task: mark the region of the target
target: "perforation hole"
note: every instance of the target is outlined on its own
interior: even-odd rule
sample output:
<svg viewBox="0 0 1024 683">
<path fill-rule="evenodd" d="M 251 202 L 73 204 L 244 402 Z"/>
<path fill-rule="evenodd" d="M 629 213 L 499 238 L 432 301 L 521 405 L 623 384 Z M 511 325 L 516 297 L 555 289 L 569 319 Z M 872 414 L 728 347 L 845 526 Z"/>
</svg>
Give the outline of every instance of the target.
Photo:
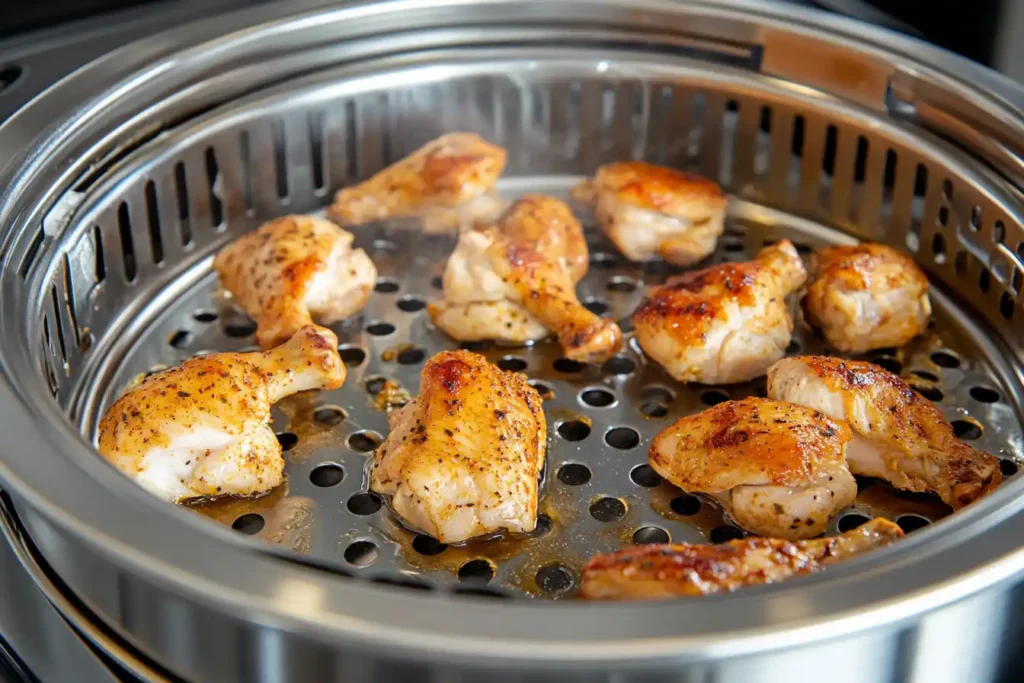
<svg viewBox="0 0 1024 683">
<path fill-rule="evenodd" d="M 420 554 L 426 556 L 433 556 L 438 555 L 445 551 L 448 546 L 434 538 L 423 534 L 418 534 L 413 540 L 412 545 L 414 550 Z"/>
<path fill-rule="evenodd" d="M 654 402 L 664 404 L 669 404 L 674 400 L 674 395 L 672 391 L 664 387 L 656 385 L 649 385 L 641 391 L 641 398 L 646 401 Z"/>
<path fill-rule="evenodd" d="M 635 291 L 638 286 L 637 282 L 631 278 L 623 276 L 615 276 L 608 281 L 607 288 L 608 291 L 618 293 L 629 293 Z"/>
<path fill-rule="evenodd" d="M 376 336 L 386 336 L 394 333 L 396 329 L 394 325 L 388 322 L 382 321 L 377 321 L 370 324 L 366 327 L 366 332 L 371 335 Z"/>
<path fill-rule="evenodd" d="M 177 349 L 184 349 L 191 345 L 194 339 L 192 333 L 186 330 L 178 330 L 171 335 L 168 341 L 169 345 Z"/>
<path fill-rule="evenodd" d="M 232 524 L 232 529 L 246 535 L 254 535 L 262 531 L 265 526 L 265 520 L 260 514 L 254 513 L 249 513 L 239 516 Z"/>
<path fill-rule="evenodd" d="M 636 368 L 636 363 L 632 360 L 623 356 L 618 356 L 610 359 L 603 364 L 602 369 L 605 373 L 612 375 L 627 375 L 633 373 Z"/>
<path fill-rule="evenodd" d="M 625 516 L 627 509 L 625 502 L 620 499 L 606 496 L 599 498 L 591 503 L 589 510 L 592 517 L 600 522 L 607 523 L 617 521 Z"/>
<path fill-rule="evenodd" d="M 346 419 L 347 415 L 343 408 L 336 406 L 321 406 L 316 409 L 313 414 L 314 420 L 321 425 L 330 426 L 335 426 L 341 423 Z"/>
<path fill-rule="evenodd" d="M 622 450 L 628 450 L 637 447 L 640 442 L 640 435 L 636 430 L 630 427 L 617 427 L 608 431 L 605 435 L 605 442 L 611 447 Z"/>
<path fill-rule="evenodd" d="M 367 355 L 365 350 L 356 346 L 345 345 L 339 347 L 339 353 L 342 360 L 346 366 L 353 367 L 361 365 L 366 359 Z"/>
<path fill-rule="evenodd" d="M 348 441 L 348 446 L 353 450 L 360 453 L 369 453 L 379 446 L 384 439 L 379 433 L 369 430 L 361 430 L 349 436 Z"/>
<path fill-rule="evenodd" d="M 518 357 L 510 356 L 506 356 L 499 360 L 496 364 L 502 370 L 510 372 L 522 372 L 529 366 L 526 360 Z"/>
<path fill-rule="evenodd" d="M 596 269 L 612 269 L 616 267 L 616 258 L 614 255 L 604 252 L 592 252 L 590 256 L 590 264 Z"/>
<path fill-rule="evenodd" d="M 216 312 L 208 310 L 198 310 L 193 313 L 193 318 L 198 322 L 205 323 L 209 323 L 214 321 L 218 318 L 218 314 Z"/>
<path fill-rule="evenodd" d="M 570 590 L 574 586 L 574 581 L 571 573 L 565 568 L 560 565 L 554 564 L 540 568 L 534 577 L 537 585 L 543 592 L 551 594 L 564 593 Z"/>
<path fill-rule="evenodd" d="M 932 251 L 935 261 L 940 264 L 945 263 L 946 257 L 946 246 L 945 239 L 941 233 L 935 233 L 932 242 Z"/>
<path fill-rule="evenodd" d="M 399 300 L 396 304 L 398 308 L 404 312 L 410 313 L 420 311 L 426 307 L 426 302 L 421 298 L 413 296 L 406 296 Z"/>
<path fill-rule="evenodd" d="M 669 408 L 662 404 L 654 402 L 641 403 L 640 412 L 648 418 L 662 418 L 667 416 L 669 412 Z"/>
<path fill-rule="evenodd" d="M 702 508 L 702 502 L 698 497 L 688 494 L 683 494 L 673 498 L 670 502 L 670 507 L 672 511 L 681 516 L 692 516 L 697 514 Z"/>
<path fill-rule="evenodd" d="M 653 544 L 661 544 L 670 543 L 671 537 L 667 531 L 658 527 L 650 526 L 638 528 L 634 533 L 632 539 L 634 544 L 638 545 Z"/>
<path fill-rule="evenodd" d="M 969 224 L 970 228 L 974 231 L 979 231 L 980 229 L 982 218 L 982 209 L 978 206 L 973 206 L 970 213 Z"/>
<path fill-rule="evenodd" d="M 211 222 L 214 228 L 218 230 L 224 230 L 224 219 L 223 204 L 219 196 L 220 186 L 219 188 L 220 173 L 214 149 L 208 146 L 205 151 L 205 168 L 207 176 L 207 184 L 211 213 Z"/>
<path fill-rule="evenodd" d="M 354 514 L 362 516 L 366 516 L 374 514 L 380 510 L 382 505 L 381 499 L 374 493 L 370 492 L 361 492 L 355 494 L 348 499 L 347 505 L 347 509 Z"/>
<path fill-rule="evenodd" d="M 325 488 L 335 486 L 343 481 L 345 474 L 344 470 L 340 465 L 333 463 L 327 463 L 316 466 L 310 473 L 309 477 L 312 484 L 318 487 Z"/>
<path fill-rule="evenodd" d="M 978 285 L 980 292 L 987 293 L 990 287 L 991 283 L 991 275 L 989 270 L 983 268 L 980 272 L 979 276 Z"/>
<path fill-rule="evenodd" d="M 1015 475 L 1018 471 L 1018 465 L 1012 461 L 1007 459 L 1002 459 L 1000 462 L 1000 466 L 1001 474 L 1005 477 L 1009 477 Z"/>
<path fill-rule="evenodd" d="M 930 525 L 930 520 L 921 516 L 912 514 L 900 515 L 896 520 L 897 525 L 906 533 L 910 533 Z"/>
<path fill-rule="evenodd" d="M 590 407 L 603 408 L 612 406 L 616 401 L 616 395 L 610 390 L 598 387 L 599 388 L 591 388 L 583 390 L 580 394 L 580 401 Z"/>
<path fill-rule="evenodd" d="M 276 434 L 277 439 L 282 448 L 283 451 L 289 451 L 297 445 L 299 441 L 299 437 L 295 434 L 291 432 L 281 432 Z"/>
<path fill-rule="evenodd" d="M 538 381 L 532 380 L 528 382 L 538 393 L 543 400 L 549 400 L 555 396 L 553 389 L 548 384 Z"/>
<path fill-rule="evenodd" d="M 567 374 L 573 374 L 581 372 L 586 367 L 585 364 L 566 358 L 560 358 L 553 362 L 553 367 L 556 371 Z"/>
<path fill-rule="evenodd" d="M 536 525 L 534 530 L 531 534 L 531 536 L 537 538 L 545 536 L 552 531 L 553 527 L 552 519 L 541 512 L 537 517 Z"/>
<path fill-rule="evenodd" d="M 416 347 L 401 350 L 396 357 L 397 363 L 404 365 L 415 365 L 423 362 L 426 356 L 425 350 L 421 348 Z"/>
<path fill-rule="evenodd" d="M 717 390 L 711 390 L 701 393 L 701 403 L 707 406 L 714 406 L 729 400 L 728 394 Z"/>
<path fill-rule="evenodd" d="M 434 289 L 441 290 L 443 289 L 443 282 L 441 276 L 436 276 L 431 279 L 431 285 Z"/>
<path fill-rule="evenodd" d="M 371 565 L 377 560 L 379 552 L 377 546 L 373 542 L 364 540 L 359 540 L 348 545 L 344 552 L 344 558 L 351 565 L 359 567 L 365 567 Z"/>
<path fill-rule="evenodd" d="M 256 332 L 257 326 L 255 322 L 247 319 L 235 319 L 226 323 L 224 327 L 224 333 L 228 336 L 234 338 L 245 338 L 250 336 Z"/>
<path fill-rule="evenodd" d="M 0 67 L 0 94 L 8 93 L 20 79 L 23 73 L 21 67 L 15 64 L 5 64 Z"/>
<path fill-rule="evenodd" d="M 912 384 L 911 387 L 915 391 L 924 397 L 934 402 L 940 402 L 943 398 L 943 392 L 938 388 L 934 386 L 921 385 L 917 384 Z"/>
<path fill-rule="evenodd" d="M 1011 295 L 1006 292 L 1002 292 L 1000 299 L 1000 312 L 1003 318 L 1007 320 L 1012 319 L 1015 307 L 1015 303 Z"/>
<path fill-rule="evenodd" d="M 137 275 L 137 264 L 131 229 L 131 223 L 128 206 L 126 202 L 121 202 L 118 209 L 118 225 L 122 251 L 122 256 L 125 279 L 129 282 L 133 282 Z"/>
<path fill-rule="evenodd" d="M 853 530 L 867 522 L 872 518 L 859 513 L 848 513 L 839 518 L 838 525 L 838 530 L 842 533 L 846 533 Z"/>
<path fill-rule="evenodd" d="M 364 386 L 368 393 L 375 396 L 381 392 L 388 382 L 387 378 L 379 376 L 376 376 L 365 379 Z"/>
<path fill-rule="evenodd" d="M 567 441 L 581 441 L 589 436 L 591 429 L 590 423 L 577 419 L 560 422 L 555 430 L 561 437 Z"/>
<path fill-rule="evenodd" d="M 940 367 L 950 369 L 957 368 L 961 365 L 961 361 L 958 356 L 954 355 L 951 351 L 941 350 L 932 353 L 930 357 L 933 362 Z"/>
<path fill-rule="evenodd" d="M 886 357 L 879 357 L 872 360 L 872 363 L 882 368 L 887 371 L 899 375 L 902 371 L 902 364 L 894 358 Z"/>
<path fill-rule="evenodd" d="M 392 278 L 379 278 L 376 282 L 374 289 L 376 293 L 391 294 L 398 292 L 400 289 L 400 283 L 396 280 Z"/>
<path fill-rule="evenodd" d="M 609 305 L 600 299 L 594 298 L 587 298 L 582 303 L 585 308 L 597 316 L 604 316 L 610 309 Z"/>
<path fill-rule="evenodd" d="M 948 225 L 949 213 L 949 208 L 942 206 L 944 207 L 940 207 L 937 213 L 937 222 L 941 227 L 945 227 Z"/>
<path fill-rule="evenodd" d="M 557 477 L 560 482 L 568 486 L 577 486 L 586 484 L 591 480 L 592 474 L 590 470 L 587 466 L 576 463 L 568 463 L 561 466 L 558 470 Z"/>
<path fill-rule="evenodd" d="M 986 387 L 976 386 L 969 389 L 969 395 L 975 400 L 984 403 L 994 403 L 1000 401 L 1000 395 L 996 390 Z"/>
<path fill-rule="evenodd" d="M 938 376 L 930 372 L 921 370 L 912 370 L 911 374 L 916 377 L 928 381 L 935 382 L 939 380 Z"/>
<path fill-rule="evenodd" d="M 496 567 L 490 560 L 484 559 L 474 559 L 463 564 L 458 571 L 458 577 L 460 581 L 469 582 L 488 583 L 494 576 Z"/>
<path fill-rule="evenodd" d="M 993 241 L 998 244 L 1004 243 L 1006 230 L 1003 221 L 998 220 L 994 223 L 993 230 Z"/>
<path fill-rule="evenodd" d="M 632 482 L 642 487 L 651 488 L 658 486 L 662 482 L 662 478 L 653 468 L 646 464 L 642 464 L 633 468 L 630 473 L 630 478 Z"/>
</svg>

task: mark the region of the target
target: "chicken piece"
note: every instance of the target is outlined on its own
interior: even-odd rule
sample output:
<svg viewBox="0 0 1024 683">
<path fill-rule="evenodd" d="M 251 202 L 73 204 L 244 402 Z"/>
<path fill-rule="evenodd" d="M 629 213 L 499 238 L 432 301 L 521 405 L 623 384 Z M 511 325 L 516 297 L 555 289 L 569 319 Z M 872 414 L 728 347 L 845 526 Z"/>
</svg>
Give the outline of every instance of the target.
<svg viewBox="0 0 1024 683">
<path fill-rule="evenodd" d="M 391 508 L 410 526 L 446 543 L 454 543 L 505 529 L 514 532 L 529 532 L 535 529 L 538 499 L 538 479 L 545 460 L 546 425 L 540 396 L 522 375 L 501 370 L 476 354 L 464 351 L 445 351 L 429 359 L 422 370 L 420 395 L 401 408 L 389 414 L 390 434 L 374 455 L 369 484 L 374 492 L 391 497 Z"/>
<path fill-rule="evenodd" d="M 764 538 L 750 538 L 717 545 L 689 544 L 644 545 L 594 557 L 583 569 L 581 595 L 584 599 L 655 599 L 698 596 L 734 591 L 745 586 L 775 583 L 795 576 L 817 572 L 831 564 L 890 544 L 903 536 L 901 529 L 891 521 L 879 518 L 868 522 L 840 536 L 798 541 Z"/>
<path fill-rule="evenodd" d="M 678 381 L 720 384 L 746 381 L 762 375 L 771 364 L 783 356 L 791 338 L 793 323 L 785 298 L 805 282 L 806 272 L 796 250 L 788 240 L 762 249 L 753 262 L 728 263 L 671 277 L 664 285 L 653 289 L 633 314 L 637 340 L 645 353 L 660 364 Z"/>
<path fill-rule="evenodd" d="M 632 261 L 643 261 L 659 255 L 667 262 L 680 266 L 693 265 L 715 251 L 717 239 L 723 232 L 727 201 L 719 186 L 707 178 L 641 162 L 615 162 L 600 167 L 594 178 L 577 186 L 573 194 L 576 199 L 593 205 L 595 217 L 599 225 L 623 255 Z"/>
<path fill-rule="evenodd" d="M 424 232 L 439 232 L 492 223 L 502 209 L 502 203 L 493 189 L 506 164 L 506 151 L 471 133 L 451 133 L 429 142 L 408 156 L 380 171 L 366 181 L 339 191 L 328 211 L 329 217 L 345 227 L 398 218 L 418 217 L 422 219 Z"/>
<path fill-rule="evenodd" d="M 649 463 L 661 476 L 685 491 L 706 493 L 719 501 L 740 527 L 757 534 L 792 540 L 813 537 L 824 532 L 831 517 L 838 511 L 854 502 L 857 492 L 856 483 L 845 462 L 845 451 L 852 434 L 846 425 L 804 407 L 760 398 L 748 398 L 740 401 L 727 401 L 700 413 L 682 418 L 655 437 L 649 450 Z"/>
<path fill-rule="evenodd" d="M 116 400 L 103 417 L 99 426 L 98 451 L 115 467 L 160 498 L 175 502 L 206 496 L 262 494 L 281 484 L 284 464 L 280 445 L 270 425 L 271 405 L 287 395 L 313 389 L 333 389 L 342 385 L 346 372 L 337 350 L 337 337 L 328 329 L 307 325 L 280 347 L 264 352 L 210 354 L 188 360 L 181 365 L 150 376 Z"/>
<path fill-rule="evenodd" d="M 272 348 L 289 339 L 301 328 L 316 322 L 327 325 L 345 318 L 359 311 L 371 296 L 377 275 L 376 267 L 362 249 L 352 249 L 353 236 L 327 220 L 310 216 L 292 215 L 270 221 L 254 232 L 244 235 L 222 249 L 215 258 L 214 265 L 222 283 L 245 313 L 258 322 L 257 340 L 262 349 Z"/>
<path fill-rule="evenodd" d="M 783 358 L 768 371 L 768 393 L 771 398 L 797 403 L 848 423 L 854 434 L 847 451 L 847 460 L 853 474 L 882 478 L 903 490 L 934 493 L 956 510 L 992 491 L 1002 481 L 998 458 L 976 450 L 956 438 L 951 426 L 932 403 L 915 392 L 899 377 L 872 364 L 818 356 Z"/>
<path fill-rule="evenodd" d="M 621 331 L 615 323 L 592 313 L 579 302 L 568 269 L 529 244 L 522 244 L 511 238 L 501 229 L 495 227 L 487 230 L 464 232 L 447 264 L 442 281 L 444 300 L 429 304 L 428 311 L 434 324 L 459 341 L 472 341 L 489 339 L 520 343 L 541 339 L 554 331 L 566 357 L 583 362 L 601 362 L 618 353 L 622 343 Z"/>
<path fill-rule="evenodd" d="M 579 282 L 585 275 L 588 269 L 589 253 L 582 227 L 565 203 L 555 198 L 537 195 L 525 195 L 515 202 L 499 219 L 498 226 L 503 233 L 518 244 L 530 247 L 536 251 L 561 262 L 568 270 L 573 283 Z"/>
<path fill-rule="evenodd" d="M 892 248 L 879 244 L 866 243 L 853 246 L 834 246 L 820 249 L 812 262 L 812 279 L 804 303 L 808 321 L 822 330 L 829 344 L 843 352 L 860 353 L 883 347 L 899 347 L 926 330 L 931 310 L 928 294 L 929 281 L 912 259 Z"/>
</svg>

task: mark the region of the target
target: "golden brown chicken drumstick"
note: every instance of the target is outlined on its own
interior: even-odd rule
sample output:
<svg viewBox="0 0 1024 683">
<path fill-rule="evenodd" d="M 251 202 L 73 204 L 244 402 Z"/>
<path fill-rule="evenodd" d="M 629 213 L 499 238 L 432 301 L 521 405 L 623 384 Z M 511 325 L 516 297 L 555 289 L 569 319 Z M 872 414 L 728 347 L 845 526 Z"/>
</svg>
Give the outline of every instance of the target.
<svg viewBox="0 0 1024 683">
<path fill-rule="evenodd" d="M 806 272 L 793 244 L 785 240 L 761 250 L 753 262 L 727 263 L 702 270 L 688 272 L 668 279 L 664 285 L 652 289 L 633 315 L 636 337 L 643 351 L 679 381 L 718 384 L 746 381 L 762 375 L 771 364 L 783 356 L 791 338 L 793 323 L 785 298 L 800 287 L 806 279 Z"/>
<path fill-rule="evenodd" d="M 498 224 L 503 233 L 517 244 L 528 247 L 562 263 L 568 270 L 572 280 L 575 284 L 584 277 L 588 269 L 589 253 L 582 226 L 565 203 L 555 198 L 539 195 L 524 195 L 505 211 L 499 219 Z"/>
<path fill-rule="evenodd" d="M 574 190 L 574 197 L 580 201 L 592 203 L 598 224 L 624 256 L 633 261 L 641 261 L 659 255 L 669 263 L 682 266 L 694 264 L 714 252 L 718 238 L 723 232 L 727 201 L 719 186 L 707 178 L 641 162 L 614 162 L 600 167 L 592 180 L 586 181 Z"/>
<path fill-rule="evenodd" d="M 197 497 L 227 495 L 254 495 L 268 491 L 281 484 L 284 464 L 281 447 L 269 424 L 271 405 L 284 397 L 303 390 L 339 388 L 345 379 L 345 367 L 338 354 L 335 334 L 326 329 L 308 325 L 282 346 L 266 352 L 211 354 L 191 359 L 178 366 L 148 377 L 119 398 L 106 412 L 99 426 L 98 450 L 112 464 L 143 487 L 165 500 L 178 502 Z"/>
<path fill-rule="evenodd" d="M 1002 482 L 998 459 L 986 453 L 975 450 L 956 437 L 951 426 L 932 403 L 915 392 L 899 377 L 872 364 L 818 356 L 804 356 L 780 360 L 768 372 L 768 393 L 771 398 L 797 403 L 848 423 L 854 434 L 847 450 L 847 460 L 853 473 L 885 479 L 899 489 L 935 493 L 956 510 L 990 492 Z"/>
<path fill-rule="evenodd" d="M 375 266 L 362 249 L 352 249 L 353 236 L 330 222 L 316 217 L 293 215 L 272 220 L 253 232 L 244 235 L 222 249 L 213 262 L 223 287 L 230 291 L 238 305 L 258 323 L 257 340 L 263 349 L 271 348 L 287 340 L 299 329 L 314 322 L 327 325 L 352 315 L 363 307 L 372 293 L 377 274 Z"/>
<path fill-rule="evenodd" d="M 812 279 L 804 304 L 809 322 L 821 329 L 830 344 L 841 351 L 849 353 L 863 353 L 877 348 L 902 346 L 926 329 L 931 311 L 928 295 L 929 284 L 925 275 L 909 257 L 885 245 L 866 243 L 853 246 L 833 246 L 818 250 L 812 262 Z"/>
<path fill-rule="evenodd" d="M 451 133 L 429 142 L 408 156 L 380 171 L 364 182 L 339 190 L 328 212 L 329 217 L 345 227 L 396 218 L 418 217 L 423 219 L 423 229 L 429 233 L 491 223 L 501 210 L 501 203 L 493 189 L 505 166 L 507 151 L 471 133 Z"/>
<path fill-rule="evenodd" d="M 545 460 L 546 426 L 540 395 L 520 374 L 503 371 L 476 354 L 463 351 L 445 351 L 429 359 L 422 370 L 420 395 L 400 409 L 389 413 L 390 433 L 373 457 L 370 486 L 373 491 L 390 497 L 392 509 L 411 527 L 424 532 L 445 543 L 454 543 L 505 529 L 515 532 L 529 532 L 535 528 L 538 502 L 538 477 Z"/>
<path fill-rule="evenodd" d="M 845 462 L 845 450 L 851 436 L 847 426 L 820 413 L 800 406 L 757 398 L 749 398 L 739 401 L 728 401 L 700 413 L 682 418 L 656 436 L 649 449 L 649 463 L 661 476 L 685 491 L 706 493 L 720 502 L 740 527 L 757 534 L 793 540 L 812 537 L 824 533 L 831 516 L 855 501 L 858 487 Z"/>
<path fill-rule="evenodd" d="M 888 545 L 902 537 L 903 533 L 897 525 L 885 519 L 874 519 L 840 536 L 794 542 L 769 538 L 749 538 L 718 545 L 684 544 L 644 545 L 594 557 L 583 569 L 581 597 L 588 599 L 656 599 L 699 596 L 734 591 L 745 586 L 774 583 L 794 576 L 816 572 L 836 562 Z"/>
<path fill-rule="evenodd" d="M 541 339 L 555 331 L 566 357 L 579 361 L 600 362 L 616 354 L 621 347 L 621 331 L 614 322 L 596 315 L 583 306 L 577 298 L 568 258 L 561 258 L 559 254 L 573 254 L 569 249 L 544 251 L 542 238 L 534 238 L 537 222 L 544 222 L 545 212 L 555 217 L 549 222 L 559 234 L 574 235 L 574 229 L 565 231 L 568 208 L 552 198 L 542 204 L 528 198 L 528 204 L 515 203 L 495 228 L 463 232 L 442 277 L 444 300 L 430 304 L 428 310 L 435 325 L 460 341 L 497 340 L 520 343 Z"/>
</svg>

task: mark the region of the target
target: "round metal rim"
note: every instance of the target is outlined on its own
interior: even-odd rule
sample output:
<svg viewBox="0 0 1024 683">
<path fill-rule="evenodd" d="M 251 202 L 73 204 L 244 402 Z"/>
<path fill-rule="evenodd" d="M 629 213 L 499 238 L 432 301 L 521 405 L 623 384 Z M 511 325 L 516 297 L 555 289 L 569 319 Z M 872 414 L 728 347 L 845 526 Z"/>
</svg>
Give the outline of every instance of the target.
<svg viewBox="0 0 1024 683">
<path fill-rule="evenodd" d="M 430 650 L 466 661 L 496 657 L 528 665 L 556 661 L 595 661 L 722 656 L 826 639 L 869 626 L 898 623 L 928 609 L 957 600 L 1015 574 L 1024 559 L 1016 541 L 1023 517 L 1011 486 L 938 526 L 874 556 L 777 588 L 689 602 L 613 605 L 571 605 L 503 604 L 506 619 L 494 620 L 494 603 L 426 596 L 316 575 L 263 554 L 222 531 L 151 499 L 98 460 L 48 401 L 16 391 L 6 377 L 0 385 L 0 424 L 8 438 L 5 449 L 33 454 L 31 458 L 5 458 L 0 477 L 22 503 L 60 529 L 82 539 L 117 564 L 189 598 L 260 623 L 302 632 L 329 642 L 339 637 L 410 656 Z M 74 104 L 78 114 L 88 113 L 76 96 L 101 91 L 92 108 L 119 94 L 108 86 L 147 64 L 147 72 L 121 84 L 120 93 L 133 90 L 172 66 L 195 70 L 199 47 L 176 56 L 161 53 L 179 32 L 170 32 L 167 43 L 128 47 L 74 75 L 41 97 L 0 130 L 0 149 L 12 151 L 5 173 L 9 192 L 0 207 L 3 224 L 16 225 L 14 198 L 30 179 L 23 173 L 74 131 L 49 128 L 37 111 L 53 103 L 59 112 Z M 464 1 L 401 2 L 313 12 L 274 23 L 279 8 L 261 10 L 256 17 L 269 23 L 248 29 L 254 14 L 230 16 L 202 27 L 204 37 L 242 29 L 238 39 L 247 45 L 313 22 L 332 25 L 375 14 L 463 6 Z M 819 24 L 871 44 L 925 56 L 949 71 L 969 75 L 1005 104 L 1024 102 L 1024 93 L 984 70 L 952 56 L 884 32 L 824 17 Z M 687 11 L 740 11 L 789 24 L 807 22 L 787 9 L 737 2 L 688 6 Z M 54 482 L 45 465 L 70 459 L 82 469 L 82 478 Z M 25 138 L 44 141 L 40 157 L 24 159 L 16 153 Z M 430 608 L 443 604 L 451 629 L 441 633 Z M 240 49 L 228 37 L 214 41 L 218 50 Z M 984 518 L 992 523 L 984 535 L 973 534 L 973 526 Z M 242 576 L 224 571 L 241 562 L 252 569 Z M 856 592 L 864 606 L 852 607 L 842 596 Z M 673 9 L 669 3 L 650 2 L 643 5 L 662 12 Z M 897 564 L 879 581 L 882 559 Z M 529 5 L 539 18 L 550 18 L 539 2 Z M 687 623 L 702 624 L 700 635 L 679 628 Z M 934 563 L 934 553 L 946 549 L 949 562 Z M 608 1 L 586 4 L 588 9 L 616 7 Z M 757 621 L 767 615 L 784 615 L 781 619 Z M 134 515 L 124 516 L 124 505 L 132 505 Z M 296 590 L 305 592 L 306 600 L 294 600 Z M 502 7 L 500 0 L 490 0 L 486 7 Z M 179 563 L 187 555 L 193 560 L 187 567 Z M 26 358 L 6 358 L 6 362 L 27 362 Z M 530 634 L 517 627 L 530 623 Z M 284 5 L 286 13 L 300 7 Z"/>
</svg>

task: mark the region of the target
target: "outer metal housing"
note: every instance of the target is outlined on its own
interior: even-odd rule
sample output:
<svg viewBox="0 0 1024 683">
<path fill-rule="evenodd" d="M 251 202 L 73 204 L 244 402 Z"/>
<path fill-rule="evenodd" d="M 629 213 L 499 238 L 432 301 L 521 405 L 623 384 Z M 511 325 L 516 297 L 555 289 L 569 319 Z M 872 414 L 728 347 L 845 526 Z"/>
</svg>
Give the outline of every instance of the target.
<svg viewBox="0 0 1024 683">
<path fill-rule="evenodd" d="M 69 190 L 81 191 L 85 212 L 129 174 L 133 155 L 161 142 L 161 133 L 248 93 L 335 66 L 342 77 L 378 56 L 406 59 L 452 63 L 520 46 L 535 51 L 539 71 L 562 50 L 608 51 L 609 61 L 670 62 L 707 85 L 720 76 L 725 94 L 708 91 L 724 122 L 729 96 L 753 101 L 775 92 L 777 110 L 804 117 L 805 131 L 826 130 L 829 119 L 858 127 L 839 146 L 870 138 L 863 186 L 854 210 L 840 191 L 824 204 L 809 180 L 821 165 L 824 142 L 806 131 L 802 180 L 791 189 L 787 173 L 725 179 L 739 194 L 859 235 L 908 244 L 933 277 L 962 298 L 991 329 L 987 357 L 996 361 L 1014 405 L 1020 405 L 1020 210 L 1022 92 L 998 76 L 923 45 L 842 22 L 756 3 L 405 1 L 315 11 L 289 2 L 188 27 L 118 51 L 71 75 L 0 127 L 0 223 L 4 231 L 0 312 L 9 330 L 0 350 L 4 374 L 0 389 L 1 477 L 34 543 L 57 573 L 98 616 L 159 663 L 188 680 L 411 680 L 429 675 L 440 680 L 563 678 L 569 679 L 766 681 L 825 677 L 839 681 L 992 679 L 1001 672 L 1021 624 L 1012 607 L 1024 560 L 1017 541 L 1024 530 L 1018 481 L 944 522 L 880 553 L 777 588 L 697 601 L 622 605 L 503 603 L 379 587 L 282 560 L 145 495 L 98 460 L 66 416 L 75 412 L 76 381 L 140 327 L 131 319 L 184 270 L 225 240 L 210 223 L 192 251 L 161 268 L 139 262 L 139 283 L 96 301 L 70 294 L 82 265 L 71 261 L 89 227 L 80 223 Z M 891 196 L 882 191 L 887 147 L 900 152 Z M 914 167 L 923 163 L 933 179 L 915 200 Z M 757 135 L 741 101 L 737 140 Z M 702 169 L 722 179 L 721 158 L 709 154 Z M 855 172 L 834 175 L 854 193 Z M 281 206 L 269 206 L 253 213 L 253 221 Z"/>
</svg>

